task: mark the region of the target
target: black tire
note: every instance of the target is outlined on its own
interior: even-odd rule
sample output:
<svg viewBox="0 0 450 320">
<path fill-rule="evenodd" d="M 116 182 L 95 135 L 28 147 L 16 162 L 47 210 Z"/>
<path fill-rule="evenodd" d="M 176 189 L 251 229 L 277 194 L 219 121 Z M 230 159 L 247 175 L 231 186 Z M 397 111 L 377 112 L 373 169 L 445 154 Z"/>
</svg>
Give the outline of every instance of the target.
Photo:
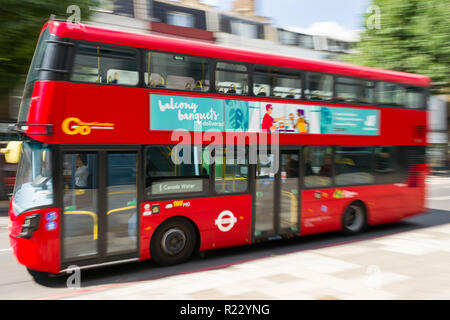
<svg viewBox="0 0 450 320">
<path fill-rule="evenodd" d="M 347 207 L 343 215 L 342 220 L 342 230 L 345 235 L 354 235 L 362 232 L 366 228 L 367 218 L 366 210 L 362 204 L 358 202 L 354 202 Z"/>
<path fill-rule="evenodd" d="M 28 273 L 32 276 L 35 281 L 39 283 L 39 282 L 46 281 L 50 278 L 49 275 L 49 273 L 40 271 L 32 270 L 34 269 L 27 268 Z"/>
<path fill-rule="evenodd" d="M 189 259 L 195 249 L 197 240 L 196 233 L 192 224 L 184 218 L 175 218 L 166 222 L 159 226 L 152 237 L 150 247 L 151 259 L 157 264 L 161 266 L 165 266 L 179 264 Z"/>
</svg>

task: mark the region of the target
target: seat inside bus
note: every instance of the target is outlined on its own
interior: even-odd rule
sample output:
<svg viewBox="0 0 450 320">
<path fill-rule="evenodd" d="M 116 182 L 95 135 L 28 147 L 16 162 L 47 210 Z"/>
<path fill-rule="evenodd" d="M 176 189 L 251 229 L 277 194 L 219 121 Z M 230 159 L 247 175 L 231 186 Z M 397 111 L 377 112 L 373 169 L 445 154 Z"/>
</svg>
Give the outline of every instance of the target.
<svg viewBox="0 0 450 320">
<path fill-rule="evenodd" d="M 242 94 L 243 90 L 242 89 L 242 85 L 238 82 L 225 81 L 223 82 L 217 82 L 216 87 L 218 92 L 221 93 L 240 94 Z"/>
</svg>

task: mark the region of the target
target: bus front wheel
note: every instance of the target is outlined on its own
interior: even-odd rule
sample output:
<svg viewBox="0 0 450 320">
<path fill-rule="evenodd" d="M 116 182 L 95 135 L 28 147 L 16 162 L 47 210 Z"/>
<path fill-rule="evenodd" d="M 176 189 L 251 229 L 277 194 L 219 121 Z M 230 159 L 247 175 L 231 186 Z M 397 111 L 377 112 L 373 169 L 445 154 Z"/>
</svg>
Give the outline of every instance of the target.
<svg viewBox="0 0 450 320">
<path fill-rule="evenodd" d="M 164 266 L 172 265 L 181 263 L 187 260 L 192 254 L 196 245 L 196 234 L 193 225 L 185 219 L 181 218 L 175 218 L 166 222 L 159 226 L 152 237 L 150 249 L 151 249 L 151 257 L 154 262 L 159 265 Z"/>
<path fill-rule="evenodd" d="M 32 276 L 34 280 L 38 283 L 44 282 L 49 280 L 50 278 L 50 277 L 49 273 L 41 271 L 34 270 L 29 268 L 27 268 L 28 273 Z"/>
<path fill-rule="evenodd" d="M 342 230 L 345 235 L 352 235 L 360 233 L 364 230 L 366 226 L 366 222 L 367 218 L 366 211 L 363 204 L 359 202 L 354 202 L 348 206 L 345 211 L 342 218 Z"/>
</svg>

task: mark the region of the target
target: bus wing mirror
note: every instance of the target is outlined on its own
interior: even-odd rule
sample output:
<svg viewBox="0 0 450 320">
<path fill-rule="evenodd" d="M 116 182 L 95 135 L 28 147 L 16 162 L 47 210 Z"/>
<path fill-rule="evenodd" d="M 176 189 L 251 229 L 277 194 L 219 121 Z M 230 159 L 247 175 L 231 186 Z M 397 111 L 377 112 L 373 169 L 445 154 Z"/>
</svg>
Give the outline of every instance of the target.
<svg viewBox="0 0 450 320">
<path fill-rule="evenodd" d="M 22 146 L 22 142 L 16 141 L 12 141 L 8 143 L 6 148 L 4 148 L 0 149 L 0 153 L 4 154 L 5 156 L 5 161 L 8 163 L 18 163 L 20 159 L 21 152 Z"/>
</svg>

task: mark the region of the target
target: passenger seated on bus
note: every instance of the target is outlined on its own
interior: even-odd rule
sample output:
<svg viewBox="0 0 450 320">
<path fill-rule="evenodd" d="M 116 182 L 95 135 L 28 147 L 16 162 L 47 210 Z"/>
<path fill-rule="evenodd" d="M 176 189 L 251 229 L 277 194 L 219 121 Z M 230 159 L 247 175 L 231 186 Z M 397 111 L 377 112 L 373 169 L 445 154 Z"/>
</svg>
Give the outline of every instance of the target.
<svg viewBox="0 0 450 320">
<path fill-rule="evenodd" d="M 235 93 L 233 94 L 237 93 L 237 89 L 235 84 L 233 82 L 230 86 L 232 87 L 226 92 L 229 93 Z"/>
<path fill-rule="evenodd" d="M 298 170 L 299 162 L 296 158 L 290 157 L 288 157 L 287 168 L 287 176 L 288 178 L 293 177 L 298 177 Z"/>
<path fill-rule="evenodd" d="M 295 98 L 295 93 L 296 95 L 295 89 L 290 89 L 289 92 L 285 97 L 287 98 L 291 98 L 291 99 Z"/>
<path fill-rule="evenodd" d="M 110 82 L 113 84 L 118 84 L 119 82 L 119 76 L 118 72 L 115 72 L 114 75 L 114 79 Z"/>
<path fill-rule="evenodd" d="M 312 168 L 313 157 L 313 153 L 308 151 L 307 156 L 305 163 L 305 170 L 304 175 L 307 176 L 313 176 L 314 174 L 314 172 Z"/>
<path fill-rule="evenodd" d="M 165 82 L 163 77 L 161 76 L 158 80 L 157 85 L 156 83 L 156 88 L 165 88 Z"/>
<path fill-rule="evenodd" d="M 263 88 L 260 90 L 259 91 L 257 95 L 258 96 L 267 96 L 267 94 L 264 88 Z"/>
<path fill-rule="evenodd" d="M 331 155 L 327 154 L 324 157 L 324 163 L 321 167 L 319 173 L 320 177 L 321 176 L 331 177 Z"/>
</svg>

